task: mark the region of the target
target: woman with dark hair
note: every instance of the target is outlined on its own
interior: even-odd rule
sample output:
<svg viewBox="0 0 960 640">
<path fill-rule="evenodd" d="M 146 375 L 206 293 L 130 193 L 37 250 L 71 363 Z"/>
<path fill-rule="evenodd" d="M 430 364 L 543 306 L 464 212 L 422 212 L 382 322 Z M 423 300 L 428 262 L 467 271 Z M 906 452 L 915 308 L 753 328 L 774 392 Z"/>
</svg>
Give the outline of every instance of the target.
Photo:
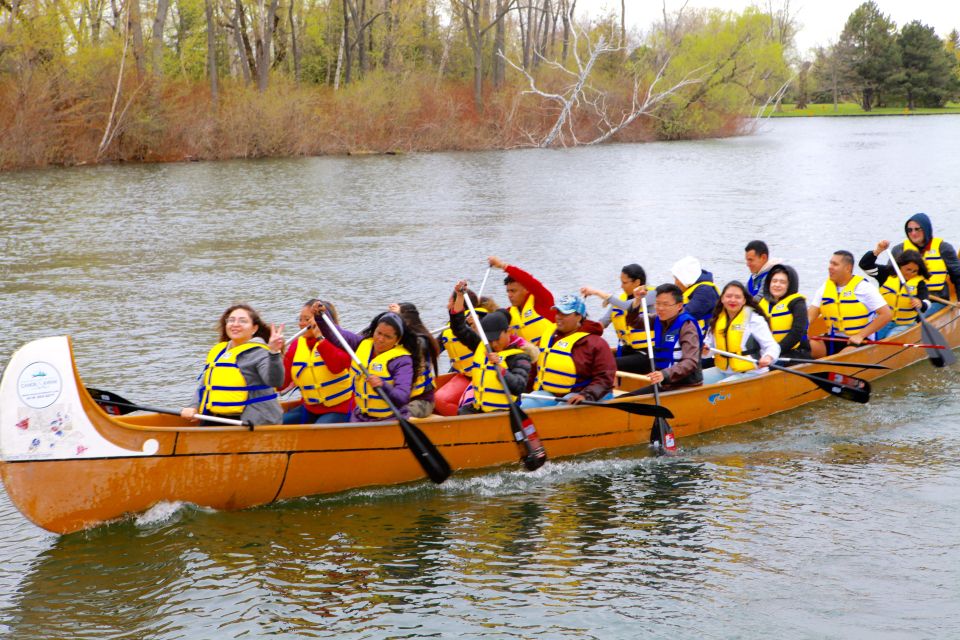
<svg viewBox="0 0 960 640">
<path fill-rule="evenodd" d="M 883 251 L 887 249 L 889 242 L 883 241 L 872 251 L 866 252 L 859 262 L 861 269 L 878 281 L 880 293 L 893 311 L 893 320 L 877 332 L 877 338 L 881 339 L 918 322 L 920 314 L 926 314 L 931 308 L 927 283 L 931 276 L 925 260 L 919 252 L 912 250 L 905 250 L 895 258 L 906 283 L 902 283 L 893 266 L 889 264 L 880 265 L 875 261 Z"/>
<path fill-rule="evenodd" d="M 649 339 L 645 329 L 632 327 L 627 321 L 627 314 L 631 309 L 634 299 L 634 292 L 638 289 L 643 288 L 641 292 L 645 292 L 646 276 L 644 269 L 638 264 L 633 263 L 623 266 L 620 274 L 621 292 L 615 295 L 590 287 L 581 287 L 581 294 L 586 297 L 592 295 L 602 298 L 604 306 L 610 306 L 599 322 L 605 327 L 612 324 L 618 338 L 618 345 L 616 354 L 617 370 L 626 372 L 646 374 L 652 371 L 647 353 Z"/>
<path fill-rule="evenodd" d="M 408 407 L 416 371 L 421 370 L 422 362 L 417 334 L 409 329 L 400 314 L 388 311 L 375 316 L 368 327 L 357 335 L 338 326 L 339 332 L 370 374 L 368 378 L 356 363 L 351 364 L 351 375 L 355 405 L 350 420 L 354 422 L 385 420 L 393 418 L 393 414 L 387 403 L 379 396 L 378 389 L 383 390 L 403 417 L 409 417 L 410 413 Z M 341 342 L 322 318 L 318 316 L 315 320 L 325 339 L 339 347 Z M 328 311 L 321 302 L 316 307 L 317 315 Z"/>
<path fill-rule="evenodd" d="M 198 413 L 243 420 L 255 424 L 279 424 L 282 417 L 282 409 L 279 403 L 276 388 L 282 386 L 284 375 L 282 358 L 283 338 L 283 326 L 266 325 L 255 310 L 247 304 L 237 304 L 228 308 L 218 321 L 220 341 L 208 353 L 205 366 L 199 378 L 197 403 L 180 411 L 184 418 L 195 420 Z"/>
<path fill-rule="evenodd" d="M 353 398 L 350 376 L 350 355 L 323 338 L 314 318 L 314 305 L 323 304 L 334 321 L 339 322 L 335 307 L 327 301 L 312 299 L 303 309 L 309 314 L 305 324 L 303 310 L 300 318 L 302 328 L 309 327 L 307 332 L 291 343 L 284 360 L 285 368 L 285 385 L 296 385 L 300 390 L 302 402 L 285 413 L 283 417 L 283 424 L 325 424 L 349 421 Z"/>
<path fill-rule="evenodd" d="M 768 365 L 776 361 L 780 354 L 780 347 L 773 337 L 766 317 L 760 307 L 743 284 L 738 281 L 732 281 L 723 288 L 712 317 L 711 327 L 705 338 L 703 352 L 706 357 L 712 348 L 730 353 L 752 357 L 757 363 L 715 354 L 715 367 L 704 371 L 704 384 L 722 381 L 730 381 L 744 376 L 766 373 Z"/>
<path fill-rule="evenodd" d="M 453 416 L 458 414 L 460 398 L 471 382 L 474 365 L 474 352 L 460 341 L 453 328 L 457 321 L 464 322 L 476 331 L 472 319 L 461 306 L 459 311 L 454 311 L 455 300 L 460 292 L 456 291 L 449 298 L 447 306 L 450 319 L 440 334 L 439 344 L 447 353 L 452 371 L 456 374 L 448 379 L 445 384 L 435 391 L 435 411 L 438 415 Z M 484 317 L 489 309 L 481 305 L 477 294 L 468 288 L 464 292 L 470 299 L 479 317 Z"/>
<path fill-rule="evenodd" d="M 388 310 L 401 316 L 410 331 L 417 335 L 421 367 L 416 372 L 411 397 L 408 406 L 411 417 L 420 418 L 426 417 L 433 413 L 435 404 L 435 380 L 438 369 L 438 359 L 440 352 L 440 347 L 437 341 L 423 323 L 420 317 L 417 307 L 411 302 L 389 304 Z"/>
<path fill-rule="evenodd" d="M 809 322 L 805 297 L 798 293 L 799 281 L 796 271 L 790 266 L 778 264 L 766 271 L 762 287 L 762 297 L 759 301 L 759 306 L 770 322 L 771 333 L 780 346 L 780 357 L 809 359 L 811 355 L 809 339 L 807 335 Z"/>
</svg>

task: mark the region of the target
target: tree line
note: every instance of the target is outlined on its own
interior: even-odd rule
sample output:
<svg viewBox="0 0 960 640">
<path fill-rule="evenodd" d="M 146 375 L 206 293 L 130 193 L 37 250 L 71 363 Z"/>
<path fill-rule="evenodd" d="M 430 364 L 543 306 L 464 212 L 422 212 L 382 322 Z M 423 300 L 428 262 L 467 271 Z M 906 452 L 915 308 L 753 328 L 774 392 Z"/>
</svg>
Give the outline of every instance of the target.
<svg viewBox="0 0 960 640">
<path fill-rule="evenodd" d="M 960 34 L 955 28 L 942 40 L 933 29 L 917 19 L 899 27 L 871 0 L 862 4 L 850 14 L 837 41 L 829 46 L 816 48 L 813 61 L 800 63 L 801 77 L 796 89 L 796 101 L 801 109 L 806 102 L 825 103 L 849 100 L 857 102 L 866 112 L 877 106 L 902 106 L 912 109 L 920 107 L 943 107 L 947 102 L 960 98 Z"/>
</svg>

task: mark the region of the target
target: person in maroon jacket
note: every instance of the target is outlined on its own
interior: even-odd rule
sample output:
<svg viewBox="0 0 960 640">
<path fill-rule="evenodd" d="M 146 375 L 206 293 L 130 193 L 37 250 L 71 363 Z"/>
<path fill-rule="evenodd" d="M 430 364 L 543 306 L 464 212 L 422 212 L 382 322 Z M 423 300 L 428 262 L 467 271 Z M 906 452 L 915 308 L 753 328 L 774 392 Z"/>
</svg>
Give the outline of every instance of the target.
<svg viewBox="0 0 960 640">
<path fill-rule="evenodd" d="M 578 295 L 570 294 L 560 298 L 552 308 L 555 313 L 556 326 L 543 333 L 540 342 L 540 354 L 534 394 L 525 398 L 522 403 L 525 408 L 555 405 L 561 398 L 572 405 L 585 401 L 597 401 L 609 397 L 614 385 L 616 362 L 609 345 L 603 337 L 603 326 L 599 323 L 588 319 L 584 299 Z"/>
</svg>

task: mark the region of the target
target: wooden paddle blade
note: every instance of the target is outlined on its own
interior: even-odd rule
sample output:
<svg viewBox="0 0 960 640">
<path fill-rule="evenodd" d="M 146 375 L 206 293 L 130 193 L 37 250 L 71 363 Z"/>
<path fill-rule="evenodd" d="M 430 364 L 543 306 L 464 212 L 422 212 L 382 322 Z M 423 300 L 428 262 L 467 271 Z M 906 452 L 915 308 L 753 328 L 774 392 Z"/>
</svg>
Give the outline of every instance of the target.
<svg viewBox="0 0 960 640">
<path fill-rule="evenodd" d="M 426 474 L 433 482 L 439 484 L 445 481 L 452 474 L 449 464 L 433 444 L 420 429 L 408 421 L 398 416 L 398 420 L 407 445 Z"/>
<path fill-rule="evenodd" d="M 103 408 L 106 413 L 117 416 L 129 414 L 139 409 L 133 403 L 114 393 L 93 388 L 87 387 L 86 390 L 91 396 L 95 402 Z"/>
<path fill-rule="evenodd" d="M 923 342 L 947 348 L 942 349 L 926 349 L 928 358 L 932 365 L 938 368 L 953 364 L 957 361 L 954 353 L 953 353 L 947 340 L 938 329 L 921 318 L 921 333 Z"/>
<path fill-rule="evenodd" d="M 809 374 L 818 387 L 831 394 L 848 400 L 860 403 L 867 403 L 870 397 L 871 387 L 869 382 L 860 378 L 845 375 L 834 372 L 818 372 Z"/>
<path fill-rule="evenodd" d="M 526 469 L 532 471 L 541 467 L 547 460 L 547 455 L 532 420 L 516 403 L 511 403 L 510 414 L 510 425 L 520 450 L 521 459 Z"/>
</svg>

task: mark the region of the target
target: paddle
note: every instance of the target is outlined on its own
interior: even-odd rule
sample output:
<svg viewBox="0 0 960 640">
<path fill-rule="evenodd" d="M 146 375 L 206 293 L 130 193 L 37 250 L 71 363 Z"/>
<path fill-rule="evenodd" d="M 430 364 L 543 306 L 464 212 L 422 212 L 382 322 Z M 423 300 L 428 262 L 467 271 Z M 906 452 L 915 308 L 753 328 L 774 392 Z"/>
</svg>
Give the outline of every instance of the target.
<svg viewBox="0 0 960 640">
<path fill-rule="evenodd" d="M 544 464 L 547 459 L 547 454 L 536 430 L 534 423 L 518 405 L 510 399 L 510 393 L 499 365 L 495 365 L 494 368 L 497 374 L 498 380 L 504 391 L 505 396 L 509 404 L 509 423 L 520 452 L 521 459 L 525 467 L 529 470 L 535 470 Z M 492 352 L 490 345 L 484 332 L 479 318 L 468 295 L 463 294 L 463 298 L 472 317 L 478 334 L 488 354 Z"/>
<path fill-rule="evenodd" d="M 104 409 L 109 415 L 125 415 L 137 410 L 169 415 L 181 416 L 180 411 L 135 404 L 112 392 L 87 387 L 86 391 L 93 397 L 94 401 Z M 238 426 L 245 426 L 252 429 L 254 425 L 250 422 L 203 414 L 196 414 L 196 418 L 206 421 Z"/>
<path fill-rule="evenodd" d="M 949 346 L 926 343 L 909 343 L 881 340 L 863 340 L 861 344 L 869 344 L 895 346 L 907 348 L 942 349 L 949 349 Z M 846 337 L 812 336 L 809 338 L 813 340 L 842 342 L 847 342 L 850 340 Z"/>
<path fill-rule="evenodd" d="M 666 407 L 653 405 L 617 402 L 600 402 L 584 400 L 574 406 L 586 405 L 607 408 L 617 409 L 632 414 L 652 417 L 673 418 L 674 414 Z M 523 393 L 523 397 L 543 398 L 536 394 Z M 558 401 L 567 403 L 569 401 L 561 397 Z"/>
<path fill-rule="evenodd" d="M 917 309 L 918 319 L 921 325 L 921 336 L 925 342 L 949 347 L 949 343 L 938 329 L 926 321 L 921 310 Z M 949 348 L 940 350 L 927 349 L 927 356 L 933 366 L 941 368 L 956 361 L 955 356 Z M 906 280 L 890 250 L 886 249 L 889 260 L 895 271 L 911 302 L 915 299 L 907 286 Z"/>
<path fill-rule="evenodd" d="M 805 378 L 813 382 L 820 388 L 830 394 L 848 400 L 860 403 L 865 403 L 869 401 L 871 389 L 869 382 L 863 379 L 834 372 L 823 372 L 807 373 L 770 363 L 769 368 Z M 757 366 L 757 361 L 751 357 L 736 354 L 712 348 L 713 353 L 730 358 L 734 358 L 750 362 Z"/>
<path fill-rule="evenodd" d="M 949 306 L 956 307 L 960 307 L 960 303 L 958 303 L 932 294 L 928 296 L 933 301 Z"/>
<path fill-rule="evenodd" d="M 811 359 L 781 357 L 776 362 L 789 362 L 801 364 L 828 364 L 834 366 L 864 369 L 875 369 L 886 370 L 891 368 L 884 365 L 869 363 L 840 362 L 830 361 L 829 364 L 819 360 Z"/>
<path fill-rule="evenodd" d="M 676 443 L 672 428 L 664 416 L 656 416 L 651 430 L 650 441 L 657 449 L 658 453 L 672 455 L 676 454 Z M 650 326 L 646 298 L 642 296 L 641 301 L 643 318 L 647 340 L 648 357 L 652 371 L 655 361 L 653 349 L 653 337 Z M 655 406 L 660 407 L 659 384 L 653 384 Z"/>
<path fill-rule="evenodd" d="M 417 461 L 431 480 L 438 484 L 446 480 L 451 474 L 450 465 L 435 446 L 421 430 L 404 418 L 382 387 L 377 387 L 376 390 L 381 399 L 386 403 L 396 418 L 403 433 L 405 441 Z M 342 347 L 351 357 L 366 377 L 370 377 L 369 372 L 352 348 L 347 343 L 324 309 L 320 314 L 330 330 L 336 335 Z"/>
<path fill-rule="evenodd" d="M 487 268 L 479 289 L 476 294 L 479 301 L 482 296 L 482 294 L 491 271 L 492 267 Z"/>
</svg>

